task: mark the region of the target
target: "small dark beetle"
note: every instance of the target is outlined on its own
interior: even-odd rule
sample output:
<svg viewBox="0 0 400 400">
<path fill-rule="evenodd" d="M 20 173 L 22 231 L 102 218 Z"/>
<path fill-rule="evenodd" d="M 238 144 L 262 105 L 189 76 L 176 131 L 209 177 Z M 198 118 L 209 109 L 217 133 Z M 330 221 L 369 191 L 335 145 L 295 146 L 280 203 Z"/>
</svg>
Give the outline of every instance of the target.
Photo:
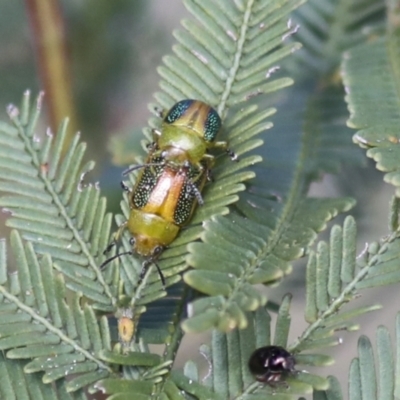
<svg viewBox="0 0 400 400">
<path fill-rule="evenodd" d="M 249 360 L 249 369 L 255 377 L 257 381 L 265 383 L 275 387 L 275 384 L 282 382 L 287 376 L 295 372 L 294 366 L 295 364 L 295 360 L 291 353 L 290 353 L 282 347 L 278 346 L 265 346 L 254 351 Z"/>
</svg>

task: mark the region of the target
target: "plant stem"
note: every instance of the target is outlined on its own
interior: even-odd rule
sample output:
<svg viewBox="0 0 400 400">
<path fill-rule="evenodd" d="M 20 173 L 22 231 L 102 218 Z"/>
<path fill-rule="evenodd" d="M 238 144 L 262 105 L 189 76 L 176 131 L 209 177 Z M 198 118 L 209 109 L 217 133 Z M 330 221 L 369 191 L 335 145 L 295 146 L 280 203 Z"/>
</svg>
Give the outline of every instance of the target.
<svg viewBox="0 0 400 400">
<path fill-rule="evenodd" d="M 26 8 L 31 22 L 37 65 L 41 80 L 47 95 L 47 109 L 50 122 L 53 132 L 56 132 L 58 126 L 67 114 L 70 120 L 68 139 L 64 148 L 67 148 L 73 134 L 76 130 L 77 125 L 75 108 L 74 107 L 70 73 L 65 40 L 65 28 L 60 5 L 57 0 L 25 0 Z"/>
</svg>

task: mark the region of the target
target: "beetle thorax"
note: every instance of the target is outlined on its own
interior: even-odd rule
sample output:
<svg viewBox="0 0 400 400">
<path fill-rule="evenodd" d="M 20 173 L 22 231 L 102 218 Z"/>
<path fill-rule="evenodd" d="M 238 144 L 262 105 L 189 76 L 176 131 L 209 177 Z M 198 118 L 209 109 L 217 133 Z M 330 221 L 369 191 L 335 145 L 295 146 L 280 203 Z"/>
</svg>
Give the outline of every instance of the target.
<svg viewBox="0 0 400 400">
<path fill-rule="evenodd" d="M 165 161 L 175 163 L 181 165 L 188 161 L 193 164 L 197 164 L 203 157 L 206 152 L 206 148 L 202 142 L 199 146 L 195 147 L 188 146 L 184 147 L 172 146 L 164 147 L 162 154 Z"/>
<path fill-rule="evenodd" d="M 131 209 L 128 221 L 128 229 L 134 239 L 133 250 L 140 255 L 147 257 L 153 255 L 156 248 L 166 246 L 174 240 L 178 233 L 180 228 L 175 224 L 166 220 L 162 217 L 151 213 L 147 213 L 137 209 Z"/>
<path fill-rule="evenodd" d="M 140 256 L 148 257 L 153 255 L 154 251 L 157 247 L 161 246 L 161 244 L 158 238 L 153 238 L 147 235 L 141 235 L 139 234 L 135 236 L 135 240 L 134 244 L 133 249 L 136 253 L 142 255 Z"/>
</svg>

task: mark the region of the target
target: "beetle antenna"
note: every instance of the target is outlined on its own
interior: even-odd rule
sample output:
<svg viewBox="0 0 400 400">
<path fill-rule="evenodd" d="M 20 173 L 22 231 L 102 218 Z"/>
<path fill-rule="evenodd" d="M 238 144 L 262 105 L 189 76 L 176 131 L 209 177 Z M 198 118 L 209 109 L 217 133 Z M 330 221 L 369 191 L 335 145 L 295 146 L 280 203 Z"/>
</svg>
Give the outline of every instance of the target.
<svg viewBox="0 0 400 400">
<path fill-rule="evenodd" d="M 126 252 L 120 253 L 113 256 L 109 258 L 102 263 L 99 268 L 101 270 L 112 261 L 115 259 L 120 257 L 124 255 L 133 255 L 133 253 L 132 251 L 128 251 Z"/>
<path fill-rule="evenodd" d="M 165 289 L 166 281 L 165 283 L 165 278 L 158 264 L 154 261 L 153 260 L 154 265 L 155 265 L 161 280 L 163 286 Z"/>
<path fill-rule="evenodd" d="M 103 255 L 106 255 L 112 248 L 112 247 L 116 245 L 116 243 L 114 239 L 107 247 L 103 252 Z"/>
<path fill-rule="evenodd" d="M 163 163 L 149 163 L 145 164 L 142 164 L 136 165 L 127 169 L 122 172 L 122 175 L 125 176 L 134 171 L 138 169 L 143 168 L 150 166 L 162 166 L 165 164 Z"/>
<path fill-rule="evenodd" d="M 140 274 L 139 281 L 140 282 L 142 281 L 144 277 L 147 272 L 149 267 L 153 264 L 155 265 L 158 273 L 160 277 L 163 286 L 165 289 L 165 285 L 166 283 L 165 278 L 159 266 L 154 260 L 150 259 L 151 260 L 145 260 L 142 264 L 142 270 Z"/>
</svg>

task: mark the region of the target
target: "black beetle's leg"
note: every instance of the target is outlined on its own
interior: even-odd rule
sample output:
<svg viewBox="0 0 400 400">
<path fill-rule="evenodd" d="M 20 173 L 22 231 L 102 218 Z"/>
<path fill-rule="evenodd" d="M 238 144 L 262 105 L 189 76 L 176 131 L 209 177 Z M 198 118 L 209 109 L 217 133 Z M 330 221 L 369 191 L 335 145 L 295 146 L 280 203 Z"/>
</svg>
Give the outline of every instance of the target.
<svg viewBox="0 0 400 400">
<path fill-rule="evenodd" d="M 209 169 L 208 168 L 206 173 L 207 175 L 206 177 L 207 181 L 212 182 L 214 182 L 214 177 L 213 179 L 212 171 Z"/>
<path fill-rule="evenodd" d="M 159 274 L 162 284 L 164 288 L 166 283 L 165 278 L 159 266 L 156 262 L 155 260 L 157 259 L 164 249 L 165 248 L 161 246 L 157 246 L 154 250 L 152 255 L 146 260 L 142 263 L 142 269 L 139 276 L 139 283 L 141 283 L 145 276 L 147 272 L 149 267 L 153 264 L 156 266 L 158 274 Z"/>
<path fill-rule="evenodd" d="M 126 229 L 127 225 L 127 221 L 124 222 L 124 223 L 119 226 L 118 230 L 114 233 L 112 241 L 110 243 L 104 251 L 103 254 L 107 254 L 117 242 L 120 238 L 124 230 Z"/>
<path fill-rule="evenodd" d="M 204 203 L 204 201 L 202 195 L 200 191 L 192 181 L 188 181 L 188 183 L 190 190 L 194 195 L 196 198 L 199 205 L 203 205 Z"/>
<path fill-rule="evenodd" d="M 165 278 L 158 264 L 154 261 L 153 263 L 156 267 L 158 273 L 160 277 L 163 287 L 165 288 L 166 283 Z"/>
<path fill-rule="evenodd" d="M 150 142 L 146 145 L 147 151 L 148 149 L 149 153 L 151 153 L 157 150 L 157 143 L 154 141 Z"/>
<path fill-rule="evenodd" d="M 121 181 L 120 183 L 122 190 L 127 192 L 130 193 L 131 193 L 131 189 L 126 185 L 124 181 Z"/>
<path fill-rule="evenodd" d="M 221 141 L 217 142 L 212 143 L 212 147 L 216 147 L 225 150 L 225 151 L 231 159 L 233 161 L 239 161 L 239 159 L 237 155 L 235 154 L 233 150 L 232 150 L 228 147 L 228 143 L 225 141 Z"/>
<path fill-rule="evenodd" d="M 164 118 L 165 111 L 161 108 L 156 106 L 157 107 L 153 107 L 155 108 L 153 109 L 158 117 L 163 118 Z"/>
<path fill-rule="evenodd" d="M 189 190 L 187 190 L 188 194 L 193 193 L 197 200 L 199 205 L 203 205 L 204 203 L 202 196 L 200 191 L 195 184 L 202 176 L 204 168 L 202 164 L 200 163 L 195 167 L 200 171 L 197 175 L 192 178 L 186 178 L 186 183 L 188 186 Z M 185 161 L 183 168 L 184 167 L 181 171 L 185 171 L 187 175 L 191 167 L 191 165 L 189 161 Z"/>
<path fill-rule="evenodd" d="M 238 162 L 239 160 L 239 159 L 236 153 L 232 150 L 228 148 L 227 147 L 226 152 L 231 159 L 233 161 Z"/>
</svg>

